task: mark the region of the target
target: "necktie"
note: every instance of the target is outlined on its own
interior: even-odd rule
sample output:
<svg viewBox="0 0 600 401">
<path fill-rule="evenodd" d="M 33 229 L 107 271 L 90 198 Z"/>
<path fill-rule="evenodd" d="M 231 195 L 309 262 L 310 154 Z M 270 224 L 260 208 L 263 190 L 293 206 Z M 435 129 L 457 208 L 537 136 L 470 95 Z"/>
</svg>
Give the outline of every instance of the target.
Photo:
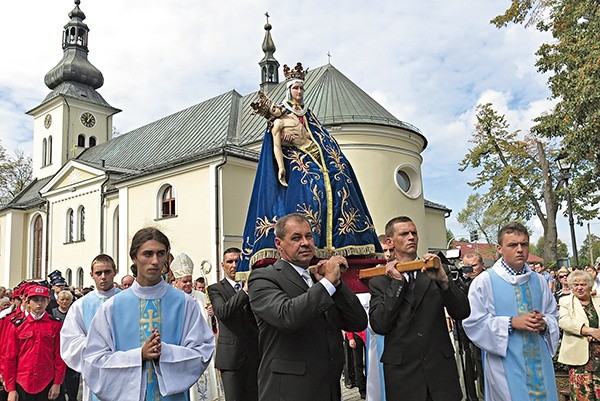
<svg viewBox="0 0 600 401">
<path fill-rule="evenodd" d="M 237 293 L 241 288 L 241 284 L 240 283 L 236 283 L 234 287 L 234 289 Z"/>
<path fill-rule="evenodd" d="M 306 282 L 309 288 L 310 287 L 314 284 L 313 283 L 312 278 L 307 270 L 305 270 L 304 272 L 303 270 L 302 276 Z"/>
</svg>

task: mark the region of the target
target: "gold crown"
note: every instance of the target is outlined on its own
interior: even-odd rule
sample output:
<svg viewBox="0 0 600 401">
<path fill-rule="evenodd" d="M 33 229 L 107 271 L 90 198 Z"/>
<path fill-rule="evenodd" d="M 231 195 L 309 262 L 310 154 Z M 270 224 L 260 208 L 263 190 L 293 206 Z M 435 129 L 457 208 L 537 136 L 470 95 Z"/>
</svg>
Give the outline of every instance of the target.
<svg viewBox="0 0 600 401">
<path fill-rule="evenodd" d="M 306 73 L 308 70 L 308 68 L 305 72 L 302 65 L 299 61 L 293 70 L 286 64 L 283 67 L 283 71 L 285 76 L 287 80 L 293 79 L 297 79 L 304 80 L 305 78 Z"/>
<path fill-rule="evenodd" d="M 259 98 L 257 102 L 250 103 L 250 105 L 253 109 L 255 113 L 267 119 L 271 118 L 270 109 L 273 103 L 265 94 L 264 92 L 260 91 L 258 93 Z"/>
</svg>

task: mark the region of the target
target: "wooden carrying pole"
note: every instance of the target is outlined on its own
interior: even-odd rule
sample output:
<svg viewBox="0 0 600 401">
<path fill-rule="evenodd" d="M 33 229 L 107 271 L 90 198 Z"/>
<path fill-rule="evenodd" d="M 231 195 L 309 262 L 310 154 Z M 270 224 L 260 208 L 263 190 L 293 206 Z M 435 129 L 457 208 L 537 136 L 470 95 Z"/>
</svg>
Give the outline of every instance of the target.
<svg viewBox="0 0 600 401">
<path fill-rule="evenodd" d="M 400 272 L 408 272 L 413 271 L 420 270 L 424 267 L 428 269 L 437 268 L 441 268 L 442 266 L 440 258 L 437 256 L 432 257 L 426 260 L 428 261 L 418 260 L 396 264 L 396 269 Z M 360 280 L 361 279 L 369 278 L 386 274 L 386 265 L 382 265 L 371 268 L 361 269 L 358 272 Z"/>
</svg>

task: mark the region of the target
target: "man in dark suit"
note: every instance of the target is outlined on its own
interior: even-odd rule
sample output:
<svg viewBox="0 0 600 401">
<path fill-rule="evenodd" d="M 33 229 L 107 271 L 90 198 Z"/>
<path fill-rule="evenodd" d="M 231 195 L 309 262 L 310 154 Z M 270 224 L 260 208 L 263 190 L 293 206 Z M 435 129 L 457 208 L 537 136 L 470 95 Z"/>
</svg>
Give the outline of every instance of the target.
<svg viewBox="0 0 600 401">
<path fill-rule="evenodd" d="M 291 214 L 278 219 L 275 228 L 275 244 L 282 258 L 270 266 L 252 271 L 249 280 L 250 302 L 258 323 L 261 360 L 258 376 L 259 397 L 261 401 L 283 400 L 288 401 L 339 401 L 341 397 L 340 380 L 344 360 L 342 330 L 356 332 L 364 330 L 367 324 L 366 314 L 357 297 L 339 278 L 347 263 L 343 257 L 335 256 L 320 262 L 312 272 L 308 270 L 314 251 L 313 235 L 309 223 L 302 214 Z"/>
<path fill-rule="evenodd" d="M 369 284 L 372 297 L 370 303 L 369 313 L 371 326 L 376 333 L 385 335 L 384 351 L 381 360 L 384 366 L 384 372 L 386 396 L 388 400 L 404 399 L 414 401 L 457 401 L 462 399 L 458 373 L 444 311 L 444 307 L 454 320 L 463 320 L 471 313 L 467 297 L 449 277 L 449 273 L 443 268 L 406 273 L 397 272 L 395 263 L 417 260 L 418 236 L 416 227 L 410 218 L 402 215 L 389 221 L 386 225 L 387 244 L 394 247 L 395 261 L 387 263 L 386 275 L 372 278 Z M 425 254 L 422 259 L 427 260 L 435 255 Z"/>
<path fill-rule="evenodd" d="M 221 371 L 221 376 L 227 401 L 254 401 L 258 400 L 257 375 L 259 361 L 258 346 L 258 331 L 255 319 L 250 308 L 247 283 L 235 282 L 235 273 L 241 250 L 237 248 L 230 248 L 224 251 L 222 266 L 225 276 L 223 280 L 208 287 L 208 294 L 212 304 L 214 313 L 218 320 L 219 326 L 219 332 L 216 350 L 215 367 Z"/>
</svg>

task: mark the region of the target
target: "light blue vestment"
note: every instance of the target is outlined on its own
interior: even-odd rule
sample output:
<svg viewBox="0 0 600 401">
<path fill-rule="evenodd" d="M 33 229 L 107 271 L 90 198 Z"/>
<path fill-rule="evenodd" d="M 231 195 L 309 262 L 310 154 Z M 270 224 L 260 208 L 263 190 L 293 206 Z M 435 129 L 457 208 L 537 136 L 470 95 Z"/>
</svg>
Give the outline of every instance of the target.
<svg viewBox="0 0 600 401">
<path fill-rule="evenodd" d="M 516 330 L 509 336 L 506 356 L 502 360 L 510 394 L 510 399 L 521 401 L 545 401 L 558 400 L 551 354 L 543 336 L 538 333 Z M 496 316 L 519 316 L 524 315 L 534 310 L 544 311 L 542 292 L 539 280 L 530 279 L 521 285 L 513 285 L 505 281 L 492 269 L 488 269 L 491 281 Z"/>
<path fill-rule="evenodd" d="M 182 332 L 184 325 L 182 319 L 185 315 L 185 302 L 184 293 L 171 287 L 161 299 L 148 300 L 139 298 L 131 291 L 125 291 L 114 297 L 112 326 L 114 330 L 116 349 L 125 351 L 137 348 L 143 345 L 153 330 L 158 330 L 161 334 L 161 342 L 173 344 L 181 344 Z M 159 391 L 154 362 L 147 362 L 147 388 L 146 401 L 189 401 L 188 391 L 168 396 L 161 396 Z M 137 311 L 137 314 L 132 315 L 132 311 Z"/>
</svg>

